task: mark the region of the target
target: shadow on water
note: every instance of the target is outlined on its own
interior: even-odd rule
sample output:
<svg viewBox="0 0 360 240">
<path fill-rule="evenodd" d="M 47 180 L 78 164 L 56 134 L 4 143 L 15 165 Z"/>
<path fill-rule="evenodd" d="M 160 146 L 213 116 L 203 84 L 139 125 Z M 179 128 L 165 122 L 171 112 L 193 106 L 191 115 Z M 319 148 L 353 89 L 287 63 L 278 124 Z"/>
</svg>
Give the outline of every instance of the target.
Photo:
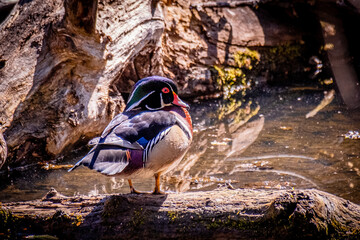
<svg viewBox="0 0 360 240">
<path fill-rule="evenodd" d="M 235 188 L 270 189 L 292 189 L 315 188 L 332 193 L 358 203 L 360 198 L 360 156 L 359 139 L 347 139 L 343 136 L 350 131 L 360 131 L 360 111 L 347 111 L 337 95 L 333 101 L 314 116 L 309 118 L 304 117 L 320 103 L 324 96 L 323 90 L 301 90 L 294 88 L 270 88 L 257 94 L 253 93 L 246 97 L 237 96 L 238 106 L 221 99 L 213 100 L 194 100 L 190 109 L 194 125 L 194 139 L 191 149 L 177 168 L 163 177 L 163 189 L 167 191 L 200 191 L 211 190 L 225 184 Z M 68 196 L 83 194 L 88 195 L 122 193 L 130 193 L 127 181 L 113 177 L 107 177 L 83 167 L 69 173 L 64 169 L 47 171 L 43 169 L 35 171 L 32 167 L 27 170 L 10 176 L 10 181 L 6 183 L 1 182 L 0 201 L 4 202 L 35 199 L 44 196 L 51 187 Z M 134 180 L 135 188 L 142 191 L 151 191 L 155 182 L 151 179 Z M 64 163 L 74 163 L 78 159 L 68 158 Z"/>
</svg>

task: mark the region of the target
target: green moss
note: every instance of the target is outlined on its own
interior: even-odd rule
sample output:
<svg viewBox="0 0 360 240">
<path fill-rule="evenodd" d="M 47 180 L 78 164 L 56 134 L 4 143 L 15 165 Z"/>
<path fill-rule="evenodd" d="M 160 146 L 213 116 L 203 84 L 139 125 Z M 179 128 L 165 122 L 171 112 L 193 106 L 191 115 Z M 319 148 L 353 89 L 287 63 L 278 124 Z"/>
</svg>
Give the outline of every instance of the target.
<svg viewBox="0 0 360 240">
<path fill-rule="evenodd" d="M 83 223 L 84 220 L 82 216 L 80 215 L 74 215 L 73 218 L 72 225 L 79 226 Z"/>
<path fill-rule="evenodd" d="M 235 62 L 236 63 L 238 68 L 243 68 L 251 70 L 255 64 L 256 65 L 260 60 L 260 56 L 259 52 L 255 50 L 251 50 L 247 48 L 243 49 L 245 50 L 238 51 L 238 52 L 234 54 L 234 58 Z"/>
<path fill-rule="evenodd" d="M 256 67 L 260 60 L 260 52 L 246 48 L 234 54 L 234 61 L 236 66 L 213 66 L 217 74 L 217 82 L 219 87 L 223 93 L 224 101 L 219 108 L 217 114 L 218 120 L 227 119 L 233 119 L 235 123 L 245 122 L 257 113 L 259 106 L 250 101 L 246 102 L 243 98 L 240 100 L 234 96 L 240 92 L 242 96 L 246 96 L 246 91 L 251 87 L 253 79 L 250 74 Z"/>
<path fill-rule="evenodd" d="M 347 226 L 344 224 L 342 224 L 337 220 L 333 218 L 333 220 L 332 218 L 329 225 L 327 228 L 327 233 L 331 238 L 332 239 L 346 238 L 349 239 L 358 239 L 360 235 L 360 229 L 353 229 L 349 227 L 345 227 Z"/>
<path fill-rule="evenodd" d="M 6 240 L 6 238 L 10 238 L 14 236 L 14 229 L 16 226 L 16 224 L 18 217 L 13 215 L 10 210 L 5 209 L 1 207 L 0 208 L 0 236 L 4 236 Z"/>
<path fill-rule="evenodd" d="M 0 209 L 0 229 L 1 229 L 5 226 L 6 226 L 8 222 L 10 217 L 11 217 L 11 212 L 8 210 L 1 208 Z"/>
<path fill-rule="evenodd" d="M 143 208 L 138 209 L 140 210 L 136 210 L 133 212 L 133 216 L 131 222 L 133 227 L 137 228 L 142 226 L 143 224 L 144 226 L 146 216 L 145 211 L 144 212 Z"/>
<path fill-rule="evenodd" d="M 292 45 L 290 44 L 283 44 L 285 45 L 281 45 L 274 47 L 269 48 L 268 53 L 266 56 L 265 61 L 273 61 L 277 63 L 287 63 L 294 60 L 299 57 L 301 56 L 302 48 L 303 47 L 299 44 Z"/>
<path fill-rule="evenodd" d="M 224 231 L 225 230 L 233 232 L 234 231 L 252 230 L 260 232 L 262 227 L 261 222 L 253 221 L 243 218 L 240 217 L 236 215 L 226 215 L 222 216 L 217 216 L 211 219 L 199 219 L 199 222 L 208 230 L 213 231 L 220 230 Z"/>
<path fill-rule="evenodd" d="M 170 223 L 173 223 L 177 220 L 175 219 L 178 219 L 178 213 L 176 212 L 171 211 L 167 212 L 167 213 L 169 220 Z"/>
<path fill-rule="evenodd" d="M 260 60 L 260 55 L 257 51 L 246 48 L 245 49 L 234 54 L 234 59 L 236 66 L 232 67 L 228 66 L 224 67 L 225 66 L 213 66 L 217 73 L 217 83 L 220 88 L 224 94 L 224 98 L 227 99 L 234 95 L 236 93 L 240 91 L 245 91 L 250 85 L 251 79 L 247 77 L 247 72 L 253 68 Z"/>
<path fill-rule="evenodd" d="M 265 76 L 267 80 L 271 82 L 273 81 L 286 83 L 300 79 L 303 81 L 304 77 L 307 78 L 309 74 L 306 69 L 309 69 L 308 56 L 305 55 L 306 47 L 304 44 L 295 43 L 291 44 L 287 44 L 271 47 L 260 47 L 246 48 L 233 54 L 233 62 L 232 66 L 214 66 L 214 71 L 217 84 L 219 88 L 223 93 L 224 98 L 227 99 L 231 97 L 238 92 L 244 92 L 250 88 L 256 78 Z"/>
</svg>

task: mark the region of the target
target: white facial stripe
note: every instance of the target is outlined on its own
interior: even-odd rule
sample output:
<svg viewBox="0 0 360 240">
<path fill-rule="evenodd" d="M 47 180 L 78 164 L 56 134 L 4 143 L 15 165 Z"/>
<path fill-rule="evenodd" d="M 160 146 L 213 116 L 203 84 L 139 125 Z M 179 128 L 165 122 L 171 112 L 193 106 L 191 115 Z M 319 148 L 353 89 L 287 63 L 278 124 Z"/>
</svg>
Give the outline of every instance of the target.
<svg viewBox="0 0 360 240">
<path fill-rule="evenodd" d="M 152 108 L 147 105 L 144 106 L 149 110 L 158 110 L 162 109 L 162 107 L 156 108 Z"/>
<path fill-rule="evenodd" d="M 160 95 L 160 102 L 161 106 L 158 108 L 152 108 L 147 105 L 144 106 L 149 110 L 159 110 L 165 107 L 166 106 L 172 106 L 172 105 L 171 103 L 167 104 L 165 104 L 163 100 L 163 96 L 161 92 Z"/>
<path fill-rule="evenodd" d="M 136 102 L 127 109 L 127 111 L 129 111 L 133 109 L 139 105 L 140 105 L 140 103 L 150 95 L 156 91 L 152 91 L 146 95 L 137 102 Z M 147 108 L 147 105 L 146 106 Z"/>
<path fill-rule="evenodd" d="M 163 95 L 164 94 L 160 93 L 160 100 L 161 108 L 165 106 L 163 99 Z"/>
</svg>

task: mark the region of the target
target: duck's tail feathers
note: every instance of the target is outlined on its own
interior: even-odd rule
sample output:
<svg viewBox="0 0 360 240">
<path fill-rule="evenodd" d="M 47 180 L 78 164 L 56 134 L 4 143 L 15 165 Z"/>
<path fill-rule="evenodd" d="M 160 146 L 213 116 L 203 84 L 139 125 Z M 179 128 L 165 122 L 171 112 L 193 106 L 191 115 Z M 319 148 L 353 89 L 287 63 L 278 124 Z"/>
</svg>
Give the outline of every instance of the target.
<svg viewBox="0 0 360 240">
<path fill-rule="evenodd" d="M 72 171 L 81 165 L 83 165 L 83 162 L 87 162 L 89 158 L 92 159 L 94 154 L 94 152 L 96 148 L 96 146 L 92 148 L 87 155 L 86 155 L 80 160 L 72 167 L 67 171 L 70 172 Z"/>
<path fill-rule="evenodd" d="M 113 144 L 99 144 L 94 146 L 92 150 L 83 158 L 79 161 L 70 169 L 67 171 L 69 172 L 81 165 L 83 165 L 89 168 L 97 171 L 107 175 L 112 175 L 117 174 L 123 171 L 125 167 L 129 164 L 130 154 L 127 154 L 128 150 L 120 147 Z"/>
</svg>

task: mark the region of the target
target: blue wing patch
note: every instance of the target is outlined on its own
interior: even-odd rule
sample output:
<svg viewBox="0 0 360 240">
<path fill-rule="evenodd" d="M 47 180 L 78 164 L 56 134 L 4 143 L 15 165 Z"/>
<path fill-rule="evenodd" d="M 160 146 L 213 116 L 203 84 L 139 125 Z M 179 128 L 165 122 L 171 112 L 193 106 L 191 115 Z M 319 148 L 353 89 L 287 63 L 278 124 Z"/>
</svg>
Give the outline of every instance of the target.
<svg viewBox="0 0 360 240">
<path fill-rule="evenodd" d="M 136 141 L 143 147 L 144 149 L 145 147 L 149 141 L 143 137 L 142 137 Z"/>
</svg>

